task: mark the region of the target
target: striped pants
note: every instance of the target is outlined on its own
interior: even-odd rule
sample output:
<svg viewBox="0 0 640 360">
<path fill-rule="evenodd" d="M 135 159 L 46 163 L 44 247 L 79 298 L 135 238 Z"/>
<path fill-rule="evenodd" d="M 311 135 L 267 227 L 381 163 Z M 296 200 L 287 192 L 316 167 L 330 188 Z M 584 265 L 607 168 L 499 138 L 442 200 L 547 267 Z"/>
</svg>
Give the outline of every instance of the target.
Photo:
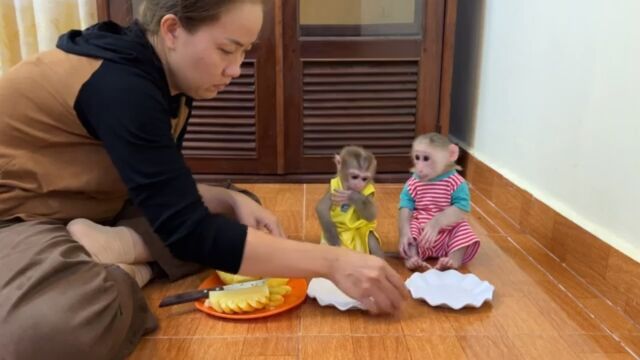
<svg viewBox="0 0 640 360">
<path fill-rule="evenodd" d="M 412 240 L 418 250 L 418 254 L 423 261 L 429 258 L 437 258 L 449 256 L 454 251 L 461 248 L 467 247 L 463 259 L 463 265 L 473 259 L 477 253 L 480 245 L 479 239 L 474 233 L 467 221 L 462 221 L 439 231 L 436 240 L 428 247 L 421 246 L 417 241 L 421 234 L 424 224 L 417 224 L 412 222 L 411 227 Z M 406 248 L 401 248 L 400 252 L 404 259 L 408 257 Z"/>
</svg>

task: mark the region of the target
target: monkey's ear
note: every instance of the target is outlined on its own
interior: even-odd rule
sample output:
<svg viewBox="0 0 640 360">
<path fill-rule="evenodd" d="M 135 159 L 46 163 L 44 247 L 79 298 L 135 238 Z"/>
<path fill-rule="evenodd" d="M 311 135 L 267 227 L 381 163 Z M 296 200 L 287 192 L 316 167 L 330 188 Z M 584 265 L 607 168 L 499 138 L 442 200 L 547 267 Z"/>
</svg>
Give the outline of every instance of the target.
<svg viewBox="0 0 640 360">
<path fill-rule="evenodd" d="M 459 148 L 457 145 L 453 144 L 450 144 L 448 148 L 449 161 L 453 163 L 458 159 L 459 155 Z"/>
<path fill-rule="evenodd" d="M 334 154 L 334 162 L 336 165 L 339 170 L 341 166 L 341 159 L 339 155 L 338 154 Z"/>
</svg>

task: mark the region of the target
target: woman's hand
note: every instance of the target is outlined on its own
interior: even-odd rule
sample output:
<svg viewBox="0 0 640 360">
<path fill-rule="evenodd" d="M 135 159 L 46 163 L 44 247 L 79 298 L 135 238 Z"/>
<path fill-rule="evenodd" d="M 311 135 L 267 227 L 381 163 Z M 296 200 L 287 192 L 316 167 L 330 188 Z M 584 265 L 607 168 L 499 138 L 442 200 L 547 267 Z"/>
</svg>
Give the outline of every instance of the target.
<svg viewBox="0 0 640 360">
<path fill-rule="evenodd" d="M 239 222 L 253 228 L 261 230 L 265 229 L 274 236 L 282 237 L 286 237 L 276 218 L 272 213 L 261 206 L 247 196 L 239 192 L 213 186 L 198 184 L 198 189 L 202 197 L 205 204 L 211 213 L 220 214 L 234 218 Z"/>
<path fill-rule="evenodd" d="M 341 249 L 341 253 L 332 265 L 328 275 L 332 281 L 347 295 L 359 301 L 373 314 L 384 313 L 394 314 L 399 312 L 409 295 L 402 279 L 385 261 L 377 257 L 360 253 L 345 249 Z"/>
<path fill-rule="evenodd" d="M 255 229 L 265 229 L 272 235 L 280 237 L 286 237 L 275 215 L 255 202 L 251 199 L 243 194 L 231 191 L 232 200 L 231 204 L 236 217 L 239 222 Z"/>
<path fill-rule="evenodd" d="M 408 297 L 408 292 L 401 277 L 383 260 L 377 257 L 342 248 L 284 239 L 275 240 L 274 236 L 249 227 L 242 264 L 238 273 L 248 276 L 275 277 L 293 277 L 306 278 L 321 277 L 329 279 L 344 292 L 349 296 L 363 303 L 371 313 L 398 313 L 401 309 L 404 302 Z"/>
</svg>

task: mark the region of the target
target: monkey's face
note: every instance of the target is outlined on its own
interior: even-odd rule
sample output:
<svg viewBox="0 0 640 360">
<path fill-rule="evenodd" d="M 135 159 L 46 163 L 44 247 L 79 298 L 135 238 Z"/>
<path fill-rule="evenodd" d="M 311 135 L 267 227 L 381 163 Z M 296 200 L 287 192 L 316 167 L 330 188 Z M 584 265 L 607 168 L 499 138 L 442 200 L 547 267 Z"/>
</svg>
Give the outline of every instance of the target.
<svg viewBox="0 0 640 360">
<path fill-rule="evenodd" d="M 370 181 L 371 181 L 372 175 L 370 171 L 365 171 L 353 168 L 348 170 L 343 179 L 343 184 L 346 184 L 345 188 L 352 191 L 361 192 Z"/>
<path fill-rule="evenodd" d="M 449 152 L 445 149 L 441 149 L 427 144 L 416 144 L 412 151 L 412 159 L 414 166 L 413 170 L 414 172 L 420 180 L 425 181 L 432 179 L 443 173 L 445 169 L 450 162 Z"/>
</svg>

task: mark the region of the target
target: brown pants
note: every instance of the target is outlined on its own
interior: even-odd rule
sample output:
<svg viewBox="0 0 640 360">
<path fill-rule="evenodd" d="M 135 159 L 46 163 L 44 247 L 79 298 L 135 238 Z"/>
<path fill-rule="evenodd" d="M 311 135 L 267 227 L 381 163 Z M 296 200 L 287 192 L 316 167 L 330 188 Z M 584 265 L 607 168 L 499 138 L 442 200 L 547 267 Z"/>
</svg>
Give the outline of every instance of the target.
<svg viewBox="0 0 640 360">
<path fill-rule="evenodd" d="M 96 263 L 81 245 L 70 237 L 64 223 L 45 220 L 13 223 L 0 221 L 0 359 L 122 359 L 131 353 L 143 335 L 157 329 L 157 322 L 149 310 L 141 290 L 133 279 L 117 266 Z M 140 234 L 160 267 L 171 281 L 192 274 L 202 269 L 200 265 L 181 261 L 173 257 L 146 220 L 136 209 L 127 206 L 112 225 L 117 226 L 128 226 Z"/>
<path fill-rule="evenodd" d="M 71 238 L 64 223 L 50 220 L 15 222 L 0 220 L 0 360 L 43 359 L 123 359 L 133 351 L 143 335 L 157 329 L 157 322 L 147 305 L 141 290 L 133 279 L 117 266 L 95 263 L 82 245 Z M 109 226 L 128 226 L 141 235 L 156 262 L 171 281 L 200 271 L 202 266 L 175 259 L 138 210 L 127 205 Z"/>
<path fill-rule="evenodd" d="M 0 359 L 122 359 L 133 351 L 142 335 L 155 329 L 157 324 L 147 305 L 140 289 L 132 278 L 117 266 L 99 264 L 93 261 L 84 248 L 70 237 L 63 224 L 55 221 L 29 221 L 12 224 L 0 224 L 0 317 Z"/>
</svg>

